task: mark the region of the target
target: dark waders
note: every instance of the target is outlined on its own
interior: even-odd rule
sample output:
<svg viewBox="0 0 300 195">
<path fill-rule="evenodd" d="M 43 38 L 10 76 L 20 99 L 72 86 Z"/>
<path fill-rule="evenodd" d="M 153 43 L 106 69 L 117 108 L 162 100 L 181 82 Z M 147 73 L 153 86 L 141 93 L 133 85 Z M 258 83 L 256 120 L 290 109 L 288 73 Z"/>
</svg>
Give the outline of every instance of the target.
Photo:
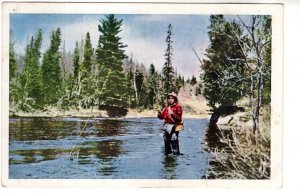
<svg viewBox="0 0 300 195">
<path fill-rule="evenodd" d="M 179 155 L 180 154 L 179 145 L 178 136 L 179 134 L 180 133 L 175 131 L 175 127 L 174 125 L 170 133 L 168 131 L 164 131 L 164 137 L 165 153 L 166 155 L 171 154 L 175 155 Z"/>
</svg>

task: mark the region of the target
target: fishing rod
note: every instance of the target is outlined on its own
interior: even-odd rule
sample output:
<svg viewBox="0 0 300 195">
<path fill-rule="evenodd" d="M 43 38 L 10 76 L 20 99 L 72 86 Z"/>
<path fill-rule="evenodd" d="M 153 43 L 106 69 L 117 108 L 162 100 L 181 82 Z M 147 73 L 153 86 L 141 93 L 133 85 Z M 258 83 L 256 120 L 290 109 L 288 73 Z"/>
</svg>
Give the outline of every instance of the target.
<svg viewBox="0 0 300 195">
<path fill-rule="evenodd" d="M 204 65 L 202 61 L 194 49 L 193 47 L 192 49 L 194 52 L 197 58 L 203 67 L 203 65 Z"/>
</svg>

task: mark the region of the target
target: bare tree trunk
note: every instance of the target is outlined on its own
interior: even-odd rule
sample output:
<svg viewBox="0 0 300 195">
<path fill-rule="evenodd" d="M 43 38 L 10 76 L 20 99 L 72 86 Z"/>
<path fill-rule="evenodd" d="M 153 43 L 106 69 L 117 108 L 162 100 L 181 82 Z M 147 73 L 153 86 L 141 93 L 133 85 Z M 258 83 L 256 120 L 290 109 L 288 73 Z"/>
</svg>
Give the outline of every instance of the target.
<svg viewBox="0 0 300 195">
<path fill-rule="evenodd" d="M 251 113 L 253 121 L 253 132 L 255 132 L 257 128 L 257 124 L 256 115 L 254 109 L 254 85 L 253 74 L 251 71 L 250 78 L 250 103 Z"/>
<path fill-rule="evenodd" d="M 258 79 L 258 87 L 257 91 L 258 89 L 257 105 L 256 112 L 257 124 L 259 125 L 260 120 L 259 122 L 260 109 L 262 104 L 262 94 L 263 84 L 262 75 L 261 68 L 259 68 Z M 259 126 L 258 126 L 257 130 L 259 133 Z"/>
<path fill-rule="evenodd" d="M 137 88 L 136 81 L 136 65 L 134 65 L 134 72 L 133 76 L 134 76 L 133 80 L 134 84 L 134 87 L 136 99 L 136 106 L 140 105 L 139 104 L 139 100 Z"/>
</svg>

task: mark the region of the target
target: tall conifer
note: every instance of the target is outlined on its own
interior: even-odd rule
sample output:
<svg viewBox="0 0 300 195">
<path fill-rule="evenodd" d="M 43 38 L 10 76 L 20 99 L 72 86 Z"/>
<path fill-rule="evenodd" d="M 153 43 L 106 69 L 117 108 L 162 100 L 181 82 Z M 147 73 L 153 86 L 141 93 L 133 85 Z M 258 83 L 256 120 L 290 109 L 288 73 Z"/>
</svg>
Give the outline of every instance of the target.
<svg viewBox="0 0 300 195">
<path fill-rule="evenodd" d="M 59 27 L 56 31 L 52 31 L 51 38 L 50 47 L 46 52 L 43 57 L 42 68 L 42 76 L 44 103 L 46 105 L 54 105 L 59 99 L 62 94 L 62 72 L 60 66 L 59 59 L 60 61 L 60 54 L 59 49 L 61 42 L 61 32 Z"/>
<path fill-rule="evenodd" d="M 172 37 L 173 33 L 172 32 L 173 28 L 171 24 L 169 24 L 167 32 L 167 36 L 166 40 L 167 46 L 166 52 L 164 56 L 165 56 L 165 63 L 163 67 L 162 73 L 163 75 L 162 79 L 163 83 L 164 97 L 162 98 L 165 98 L 168 93 L 173 92 L 178 92 L 176 89 L 175 73 L 172 64 L 173 48 L 172 43 L 173 45 Z"/>
<path fill-rule="evenodd" d="M 123 20 L 119 20 L 113 15 L 106 15 L 105 19 L 101 19 L 98 28 L 100 35 L 98 45 L 96 52 L 96 59 L 99 66 L 98 79 L 97 85 L 99 105 L 111 105 L 123 107 L 126 107 L 126 84 L 125 75 L 122 66 L 123 60 L 127 57 L 124 52 L 125 45 L 121 42 L 121 39 L 118 35 L 121 31 Z"/>
</svg>

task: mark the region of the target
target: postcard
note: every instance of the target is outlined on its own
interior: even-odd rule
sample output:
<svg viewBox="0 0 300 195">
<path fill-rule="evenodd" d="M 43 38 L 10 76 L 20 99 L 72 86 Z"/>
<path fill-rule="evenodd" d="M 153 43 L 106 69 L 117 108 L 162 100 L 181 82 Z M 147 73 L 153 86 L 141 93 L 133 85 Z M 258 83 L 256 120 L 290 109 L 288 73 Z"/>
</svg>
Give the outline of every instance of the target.
<svg viewBox="0 0 300 195">
<path fill-rule="evenodd" d="M 4 2 L 2 8 L 2 73 L 1 87 L 2 93 L 2 185 L 6 187 L 54 187 L 58 186 L 137 187 L 174 187 L 227 188 L 241 187 L 252 188 L 280 188 L 282 183 L 283 51 L 283 4 L 213 4 L 180 2 L 166 3 L 159 2 L 95 3 Z"/>
</svg>

